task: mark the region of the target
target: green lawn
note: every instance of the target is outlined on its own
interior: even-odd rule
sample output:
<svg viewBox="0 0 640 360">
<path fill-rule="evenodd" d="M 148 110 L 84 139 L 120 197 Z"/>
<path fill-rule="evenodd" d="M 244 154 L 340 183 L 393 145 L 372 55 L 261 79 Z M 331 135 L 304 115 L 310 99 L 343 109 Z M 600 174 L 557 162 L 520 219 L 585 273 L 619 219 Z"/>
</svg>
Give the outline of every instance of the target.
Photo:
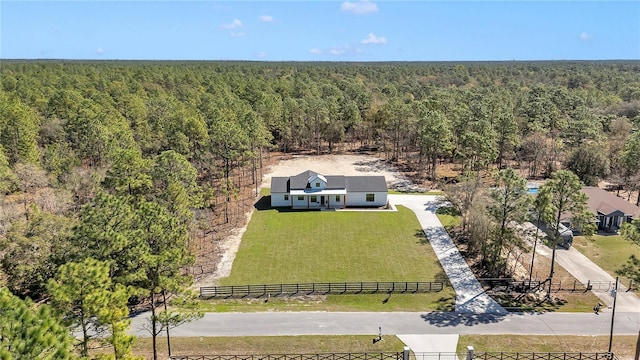
<svg viewBox="0 0 640 360">
<path fill-rule="evenodd" d="M 296 354 L 337 353 L 402 352 L 404 347 L 403 342 L 394 335 L 383 335 L 383 340 L 373 344 L 372 339 L 377 337 L 377 328 L 373 326 L 371 335 L 343 336 L 328 336 L 324 335 L 302 336 L 276 336 L 254 337 L 171 337 L 172 355 L 244 355 L 255 354 L 259 355 L 276 354 Z M 152 357 L 152 347 L 150 338 L 138 338 L 134 344 L 133 349 L 134 354 L 144 357 L 148 359 Z M 160 359 L 167 359 L 166 340 L 161 337 L 158 342 L 158 354 Z"/>
<path fill-rule="evenodd" d="M 374 344 L 371 340 L 377 336 L 375 326 L 370 335 L 340 336 L 314 335 L 310 336 L 218 337 L 171 337 L 172 355 L 195 355 L 244 355 L 337 353 L 350 353 L 401 352 L 406 345 L 394 335 L 383 335 L 383 340 Z M 477 352 L 584 352 L 606 352 L 608 345 L 609 336 L 574 336 L 570 335 L 554 336 L 524 335 L 460 335 L 457 347 L 457 354 L 465 354 L 467 346 L 472 345 Z M 615 335 L 612 349 L 619 359 L 633 359 L 637 336 L 621 336 Z M 152 356 L 151 338 L 137 338 L 133 347 L 134 354 L 148 358 Z M 158 343 L 158 358 L 166 358 L 167 354 L 165 338 L 160 337 Z M 112 350 L 104 349 L 93 353 L 108 353 Z"/>
<path fill-rule="evenodd" d="M 279 283 L 370 281 L 427 281 L 442 276 L 443 271 L 431 247 L 426 240 L 414 214 L 404 207 L 399 207 L 397 212 L 348 211 L 340 212 L 262 210 L 254 212 L 234 262 L 230 277 L 222 280 L 222 285 Z"/>
<path fill-rule="evenodd" d="M 608 348 L 609 336 L 577 336 L 573 335 L 551 336 L 529 335 L 460 335 L 458 343 L 458 353 L 465 353 L 468 345 L 474 346 L 475 351 L 482 352 L 580 352 L 584 353 L 593 352 L 606 352 Z M 632 359 L 635 351 L 636 336 L 625 336 L 615 335 L 613 339 L 612 351 L 617 355 L 619 359 Z"/>
<path fill-rule="evenodd" d="M 436 214 L 436 215 L 442 224 L 446 229 L 460 225 L 461 221 L 461 217 L 460 216 L 456 216 L 444 214 Z"/>
<path fill-rule="evenodd" d="M 444 195 L 443 191 L 437 190 L 432 190 L 424 192 L 410 192 L 394 190 L 388 190 L 388 194 L 402 194 L 400 195 L 407 194 L 426 195 Z"/>
<path fill-rule="evenodd" d="M 234 262 L 230 277 L 221 280 L 221 285 L 288 283 L 369 281 L 418 281 L 447 280 L 445 275 L 413 212 L 400 205 L 397 212 L 351 211 L 297 211 L 269 209 L 265 206 L 257 206 L 265 209 L 255 211 L 245 233 Z M 394 294 L 389 297 L 385 294 L 359 295 L 333 295 L 325 297 L 295 298 L 271 298 L 266 304 L 263 299 L 253 300 L 217 300 L 204 302 L 205 307 L 214 311 L 259 311 L 274 310 L 279 311 L 316 310 L 339 311 L 401 311 L 448 310 L 452 308 L 454 299 L 453 289 L 449 287 L 439 293 L 417 294 Z"/>
<path fill-rule="evenodd" d="M 599 235 L 594 235 L 591 240 L 581 236 L 574 237 L 573 246 L 599 266 L 613 276 L 616 276 L 615 271 L 623 265 L 633 253 L 636 257 L 640 257 L 640 247 L 630 242 L 625 240 L 620 235 L 611 235 L 607 236 Z M 626 285 L 629 283 L 627 279 L 623 279 Z"/>
</svg>

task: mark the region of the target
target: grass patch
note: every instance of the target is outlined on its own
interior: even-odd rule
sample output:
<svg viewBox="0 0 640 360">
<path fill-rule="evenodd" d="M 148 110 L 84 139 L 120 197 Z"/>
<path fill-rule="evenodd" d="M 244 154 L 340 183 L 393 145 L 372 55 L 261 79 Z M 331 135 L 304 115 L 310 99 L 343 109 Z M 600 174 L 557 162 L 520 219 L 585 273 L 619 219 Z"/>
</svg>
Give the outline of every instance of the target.
<svg viewBox="0 0 640 360">
<path fill-rule="evenodd" d="M 616 276 L 615 271 L 619 269 L 622 265 L 626 263 L 630 255 L 634 254 L 640 258 L 640 247 L 629 241 L 624 240 L 620 235 L 612 235 L 608 236 L 598 235 L 594 235 L 590 240 L 582 236 L 578 236 L 574 237 L 573 246 L 579 251 L 608 273 L 614 277 Z M 629 283 L 629 279 L 624 278 L 623 281 L 627 286 Z"/>
<path fill-rule="evenodd" d="M 449 311 L 454 311 L 454 292 L 450 287 L 438 293 L 412 294 L 393 294 L 389 296 L 385 294 L 333 295 L 325 296 L 285 297 L 270 298 L 267 302 L 264 298 L 256 299 L 246 299 L 210 300 L 202 301 L 202 310 L 209 312 L 253 312 L 276 311 L 326 311 L 341 312 L 364 311 L 422 311 L 428 310 Z"/>
<path fill-rule="evenodd" d="M 383 340 L 375 344 L 371 341 L 378 334 L 349 336 L 324 336 L 320 335 L 302 336 L 231 337 L 171 337 L 172 355 L 205 355 L 298 354 L 306 354 L 340 352 L 362 353 L 367 352 L 402 352 L 404 345 L 397 337 L 390 335 L 383 336 Z M 609 336 L 572 336 L 568 335 L 556 336 L 522 335 L 460 335 L 457 349 L 457 353 L 466 353 L 466 347 L 471 344 L 476 351 L 491 352 L 604 352 L 608 349 Z M 636 336 L 614 336 L 612 349 L 618 358 L 626 359 L 634 358 Z M 151 338 L 138 338 L 134 345 L 134 354 L 151 359 Z M 167 358 L 166 338 L 158 337 L 159 358 Z"/>
<path fill-rule="evenodd" d="M 442 224 L 445 229 L 450 229 L 452 228 L 460 225 L 462 220 L 460 216 L 456 216 L 447 214 L 436 214 L 436 215 Z"/>
<path fill-rule="evenodd" d="M 373 345 L 372 340 L 378 334 L 355 336 L 278 336 L 256 337 L 171 337 L 172 355 L 249 355 L 256 354 L 260 355 L 275 354 L 306 354 L 340 352 L 362 353 L 369 352 L 402 352 L 404 345 L 397 337 L 389 335 L 383 336 L 383 340 Z M 134 354 L 143 356 L 148 359 L 152 357 L 152 347 L 150 338 L 138 338 L 134 345 Z M 166 338 L 159 337 L 158 347 L 159 358 L 163 359 L 168 357 L 166 347 Z"/>
<path fill-rule="evenodd" d="M 397 212 L 337 212 L 264 210 L 255 212 L 244 236 L 235 260 L 230 277 L 222 280 L 222 285 L 279 283 L 370 281 L 427 281 L 437 278 L 443 271 L 431 247 L 424 236 L 413 212 L 399 205 Z"/>
<path fill-rule="evenodd" d="M 412 192 L 393 190 L 388 190 L 388 194 L 394 194 L 405 195 L 403 194 L 412 195 L 444 195 L 444 192 L 443 192 L 439 190 L 432 190 L 424 192 Z"/>
<path fill-rule="evenodd" d="M 236 256 L 230 277 L 221 280 L 221 285 L 328 282 L 375 281 L 426 281 L 447 279 L 413 212 L 399 205 L 397 212 L 375 212 L 371 211 L 353 212 L 284 211 L 267 209 L 254 212 Z M 267 303 L 263 300 L 214 300 L 204 302 L 211 311 L 320 310 L 343 311 L 404 311 L 447 310 L 453 307 L 453 289 L 447 288 L 442 292 L 425 294 L 395 294 L 389 297 L 385 294 L 361 295 L 333 295 L 322 297 L 272 298 Z"/>
<path fill-rule="evenodd" d="M 609 336 L 573 336 L 569 335 L 555 336 L 521 335 L 461 335 L 458 344 L 457 351 L 466 353 L 466 347 L 472 345 L 476 351 L 489 352 L 604 352 L 608 350 Z M 614 336 L 612 350 L 620 359 L 633 358 L 637 336 Z"/>
</svg>

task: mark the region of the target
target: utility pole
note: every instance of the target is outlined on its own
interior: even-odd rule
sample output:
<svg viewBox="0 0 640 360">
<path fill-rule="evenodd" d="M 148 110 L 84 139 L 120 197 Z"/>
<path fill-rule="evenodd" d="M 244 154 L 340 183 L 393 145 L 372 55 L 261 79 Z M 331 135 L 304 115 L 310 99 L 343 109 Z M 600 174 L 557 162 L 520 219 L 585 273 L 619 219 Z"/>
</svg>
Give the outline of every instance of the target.
<svg viewBox="0 0 640 360">
<path fill-rule="evenodd" d="M 536 252 L 536 250 L 538 239 L 540 220 L 541 215 L 538 211 L 536 226 L 536 230 L 534 243 L 532 255 L 532 259 L 530 268 L 530 272 L 528 288 L 530 289 L 531 288 L 531 284 L 533 272 L 534 263 Z"/>
<path fill-rule="evenodd" d="M 613 306 L 611 320 L 610 335 L 608 351 L 610 354 L 612 350 L 612 341 L 613 337 L 614 321 L 617 295 L 618 285 L 618 277 L 616 277 L 615 286 L 613 290 L 611 291 L 611 295 L 613 298 Z"/>
</svg>

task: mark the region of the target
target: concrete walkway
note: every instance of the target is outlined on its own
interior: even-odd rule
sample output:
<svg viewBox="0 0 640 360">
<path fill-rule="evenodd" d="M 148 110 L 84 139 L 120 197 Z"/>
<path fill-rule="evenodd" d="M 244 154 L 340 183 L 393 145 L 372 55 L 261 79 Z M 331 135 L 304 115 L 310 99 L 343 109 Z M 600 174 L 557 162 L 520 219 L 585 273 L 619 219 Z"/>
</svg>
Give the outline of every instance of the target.
<svg viewBox="0 0 640 360">
<path fill-rule="evenodd" d="M 611 308 L 613 304 L 613 298 L 610 291 L 615 287 L 615 278 L 614 278 L 573 247 L 567 250 L 559 247 L 556 251 L 556 263 L 565 269 L 580 282 L 585 284 L 589 281 L 594 284 L 592 291 L 607 307 Z M 624 285 L 619 284 L 618 288 L 616 304 L 616 311 L 627 312 L 635 312 L 640 311 L 640 300 L 634 292 L 628 291 Z M 548 258 L 552 258 L 552 249 L 544 245 L 540 239 L 536 249 L 536 253 Z"/>
<path fill-rule="evenodd" d="M 457 359 L 456 352 L 459 336 L 458 334 L 407 334 L 403 335 L 396 335 L 399 339 L 415 353 L 438 353 L 438 358 L 443 360 L 448 359 Z"/>
<path fill-rule="evenodd" d="M 439 206 L 439 196 L 425 195 L 398 195 L 392 194 L 388 196 L 389 202 L 395 205 L 403 205 L 414 212 L 437 256 L 456 293 L 456 312 L 460 313 L 479 314 L 487 313 L 504 315 L 508 312 L 483 291 L 482 287 L 435 214 L 436 210 Z"/>
</svg>

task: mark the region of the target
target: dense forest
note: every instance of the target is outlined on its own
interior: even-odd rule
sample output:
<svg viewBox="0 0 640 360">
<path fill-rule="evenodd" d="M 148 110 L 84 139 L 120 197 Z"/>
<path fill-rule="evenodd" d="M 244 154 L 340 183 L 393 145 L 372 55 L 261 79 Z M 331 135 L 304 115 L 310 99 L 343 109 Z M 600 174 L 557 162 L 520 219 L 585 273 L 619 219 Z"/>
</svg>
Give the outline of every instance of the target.
<svg viewBox="0 0 640 360">
<path fill-rule="evenodd" d="M 63 292 L 73 274 L 92 274 L 94 282 L 110 285 L 100 289 L 104 303 L 114 304 L 137 291 L 153 304 L 159 294 L 178 291 L 190 275 L 206 272 L 202 265 L 218 236 L 237 224 L 254 201 L 265 164 L 275 154 L 362 151 L 374 153 L 412 173 L 416 180 L 438 186 L 458 175 L 491 174 L 497 169 L 512 167 L 528 178 L 547 178 L 559 169 L 569 169 L 589 186 L 605 178 L 630 194 L 640 189 L 640 61 L 567 62 L 369 63 L 46 61 L 3 61 L 0 71 L 0 253 L 2 272 L 0 279 L 16 296 L 47 300 L 74 309 L 80 325 L 87 324 L 88 309 L 75 309 Z M 100 319 L 117 333 L 117 318 Z M 442 169 L 457 169 L 453 176 Z"/>
</svg>

